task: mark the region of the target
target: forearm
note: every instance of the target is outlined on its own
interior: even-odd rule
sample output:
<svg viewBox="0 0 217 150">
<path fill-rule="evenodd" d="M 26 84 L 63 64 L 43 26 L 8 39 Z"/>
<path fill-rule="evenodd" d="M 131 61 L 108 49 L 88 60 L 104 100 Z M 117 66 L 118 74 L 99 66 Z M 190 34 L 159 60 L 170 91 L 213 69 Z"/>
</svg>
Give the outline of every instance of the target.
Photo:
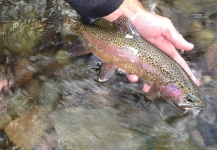
<svg viewBox="0 0 217 150">
<path fill-rule="evenodd" d="M 132 21 L 138 14 L 143 13 L 143 15 L 146 11 L 138 0 L 124 0 L 122 4 L 121 3 L 120 7 L 115 10 L 115 11 L 108 15 L 104 17 L 103 18 L 111 22 L 117 19 L 119 16 L 124 15 L 131 19 Z"/>
</svg>

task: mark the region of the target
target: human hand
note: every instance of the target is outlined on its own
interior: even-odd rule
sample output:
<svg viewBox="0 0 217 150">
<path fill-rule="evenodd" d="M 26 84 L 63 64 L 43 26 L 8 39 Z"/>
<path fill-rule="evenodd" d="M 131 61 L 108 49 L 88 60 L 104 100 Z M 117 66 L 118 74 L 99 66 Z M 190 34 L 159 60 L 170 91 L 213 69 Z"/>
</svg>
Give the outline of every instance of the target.
<svg viewBox="0 0 217 150">
<path fill-rule="evenodd" d="M 124 15 L 131 19 L 135 28 L 136 28 L 141 37 L 142 37 L 149 42 L 156 46 L 168 55 L 178 63 L 186 72 L 196 85 L 200 85 L 199 81 L 196 78 L 193 74 L 191 70 L 184 59 L 183 59 L 177 51 L 176 48 L 178 49 L 185 50 L 190 50 L 194 48 L 193 44 L 187 42 L 179 33 L 175 28 L 172 23 L 169 19 L 150 12 L 146 11 L 143 7 L 138 0 L 124 0 L 124 1 L 120 7 L 115 11 L 109 15 L 104 17 L 107 20 L 111 22 L 117 19 L 119 16 Z M 135 82 L 138 81 L 138 77 L 135 75 L 129 75 L 128 78 L 131 82 Z M 144 93 L 148 91 L 150 87 L 146 85 L 145 85 L 143 89 Z"/>
<path fill-rule="evenodd" d="M 190 43 L 187 42 L 182 36 L 175 28 L 172 23 L 169 19 L 147 11 L 144 13 L 145 12 L 140 12 L 131 18 L 132 21 L 135 27 L 141 36 L 149 42 L 156 46 L 168 55 L 178 63 L 186 72 L 196 85 L 200 85 L 199 81 L 196 79 L 191 70 L 186 62 L 180 55 L 175 48 L 183 50 L 189 50 L 193 49 L 194 45 Z"/>
</svg>

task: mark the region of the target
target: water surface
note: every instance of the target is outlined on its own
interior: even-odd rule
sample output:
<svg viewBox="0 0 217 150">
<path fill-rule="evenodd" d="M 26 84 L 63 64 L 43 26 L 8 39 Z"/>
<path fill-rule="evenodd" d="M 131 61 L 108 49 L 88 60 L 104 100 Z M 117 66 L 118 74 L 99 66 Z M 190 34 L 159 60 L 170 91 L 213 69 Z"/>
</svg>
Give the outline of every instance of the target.
<svg viewBox="0 0 217 150">
<path fill-rule="evenodd" d="M 217 22 L 217 1 L 213 0 L 206 1 L 202 0 L 174 0 L 160 1 L 156 0 L 142 1 L 143 5 L 151 11 L 170 18 L 176 27 L 184 37 L 195 45 L 194 51 L 184 53 L 183 57 L 189 62 L 194 70 L 201 73 L 202 88 L 206 102 L 206 108 L 198 115 L 192 119 L 180 109 L 160 99 L 153 102 L 146 99 L 141 89 L 141 84 L 129 82 L 123 74 L 119 73 L 106 83 L 101 83 L 97 81 L 101 63 L 92 55 L 73 58 L 65 52 L 64 43 L 73 41 L 75 36 L 62 37 L 59 29 L 62 18 L 67 15 L 77 17 L 75 11 L 62 1 L 45 0 L 33 1 L 3 1 L 0 4 L 0 78 L 8 80 L 10 84 L 9 88 L 4 89 L 0 97 L 0 148 L 5 149 L 33 149 L 106 149 L 134 149 L 138 150 L 163 149 L 167 150 L 178 149 L 182 150 L 203 149 L 217 149 L 217 98 L 217 80 L 217 64 L 215 60 L 217 56 L 216 32 Z"/>
</svg>

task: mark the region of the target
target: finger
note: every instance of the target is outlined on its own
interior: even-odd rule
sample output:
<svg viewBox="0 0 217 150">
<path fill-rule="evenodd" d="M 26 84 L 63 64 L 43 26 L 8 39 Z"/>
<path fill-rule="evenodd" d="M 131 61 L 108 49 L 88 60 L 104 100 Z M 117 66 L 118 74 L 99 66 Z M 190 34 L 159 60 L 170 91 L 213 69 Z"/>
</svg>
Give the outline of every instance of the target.
<svg viewBox="0 0 217 150">
<path fill-rule="evenodd" d="M 189 67 L 185 60 L 181 57 L 177 51 L 176 52 L 173 57 L 173 58 L 185 71 L 195 84 L 198 86 L 200 85 L 200 83 L 194 75 L 192 71 Z"/>
<path fill-rule="evenodd" d="M 131 82 L 137 82 L 138 80 L 138 76 L 133 74 L 132 75 L 128 75 L 128 80 Z M 150 89 L 151 88 L 148 84 L 144 84 L 143 88 L 142 89 L 146 94 Z"/>
<path fill-rule="evenodd" d="M 146 93 L 150 90 L 151 86 L 147 84 L 144 84 L 143 89 L 142 90 Z"/>
<path fill-rule="evenodd" d="M 192 50 L 194 46 L 194 45 L 186 41 L 183 37 L 175 28 L 172 24 L 172 22 L 170 26 L 171 27 L 166 28 L 168 29 L 166 32 L 165 36 L 168 41 L 174 45 L 177 49 L 186 50 Z"/>
<path fill-rule="evenodd" d="M 200 84 L 200 83 L 193 74 L 191 70 L 186 62 L 177 51 L 171 43 L 170 43 L 166 40 L 161 39 L 156 41 L 155 42 L 157 47 L 159 48 L 173 59 L 182 67 L 192 80 L 198 87 Z"/>
<path fill-rule="evenodd" d="M 129 81 L 132 82 L 137 82 L 138 80 L 138 76 L 136 75 L 129 75 L 127 76 Z"/>
</svg>

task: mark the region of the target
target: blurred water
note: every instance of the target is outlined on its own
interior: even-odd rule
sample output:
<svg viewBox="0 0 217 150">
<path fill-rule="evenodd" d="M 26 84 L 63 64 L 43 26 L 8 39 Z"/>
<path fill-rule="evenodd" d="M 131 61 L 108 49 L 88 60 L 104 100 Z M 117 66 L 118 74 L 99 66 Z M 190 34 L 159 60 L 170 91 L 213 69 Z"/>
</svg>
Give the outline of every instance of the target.
<svg viewBox="0 0 217 150">
<path fill-rule="evenodd" d="M 217 149 L 217 97 L 217 83 L 216 79 L 217 73 L 215 58 L 217 58 L 216 34 L 217 20 L 217 1 L 191 0 L 169 0 L 165 1 L 155 0 L 142 1 L 143 6 L 153 12 L 170 18 L 183 36 L 196 46 L 191 52 L 186 52 L 182 55 L 187 60 L 197 66 L 196 70 L 201 70 L 204 95 L 206 102 L 206 108 L 192 120 L 192 114 L 184 114 L 182 110 L 160 99 L 153 102 L 145 99 L 139 84 L 129 82 L 123 74 L 119 73 L 107 82 L 100 84 L 97 80 L 101 62 L 97 60 L 91 55 L 74 58 L 64 51 L 63 43 L 73 41 L 75 36 L 62 37 L 58 29 L 62 19 L 66 14 L 76 18 L 76 12 L 65 3 L 61 1 L 47 0 L 34 1 L 28 0 L 18 0 L 14 1 L 2 0 L 0 6 L 0 79 L 7 79 L 12 84 L 0 95 L 0 148 L 9 150 L 18 147 L 22 149 L 80 149 L 148 149 L 164 150 L 177 149 L 184 150 L 199 149 Z"/>
</svg>

